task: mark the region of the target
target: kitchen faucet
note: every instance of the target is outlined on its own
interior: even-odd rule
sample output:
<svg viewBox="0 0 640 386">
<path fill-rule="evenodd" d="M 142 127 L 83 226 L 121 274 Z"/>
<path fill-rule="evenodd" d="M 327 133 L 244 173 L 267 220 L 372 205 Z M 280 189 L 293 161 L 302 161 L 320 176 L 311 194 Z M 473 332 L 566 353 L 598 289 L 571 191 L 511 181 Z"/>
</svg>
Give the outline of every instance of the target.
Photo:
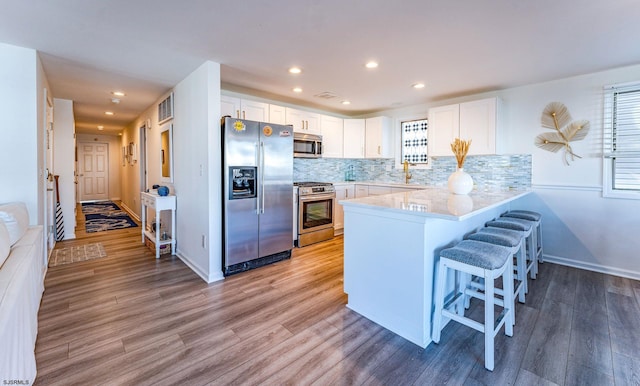
<svg viewBox="0 0 640 386">
<path fill-rule="evenodd" d="M 412 178 L 412 174 L 409 171 L 409 164 L 407 160 L 405 160 L 403 164 L 403 166 L 405 177 L 405 184 L 408 184 L 410 179 Z"/>
</svg>

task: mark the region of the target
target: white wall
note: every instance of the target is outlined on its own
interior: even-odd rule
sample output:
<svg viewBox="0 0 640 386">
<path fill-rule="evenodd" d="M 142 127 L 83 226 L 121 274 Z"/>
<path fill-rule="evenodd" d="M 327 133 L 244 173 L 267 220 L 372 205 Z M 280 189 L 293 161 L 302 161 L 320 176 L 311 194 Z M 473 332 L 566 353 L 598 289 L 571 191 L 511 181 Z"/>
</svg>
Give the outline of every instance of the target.
<svg viewBox="0 0 640 386">
<path fill-rule="evenodd" d="M 220 76 L 219 63 L 206 62 L 176 86 L 173 91 L 174 98 L 173 140 L 174 180 L 173 185 L 161 177 L 160 146 L 160 126 L 157 119 L 157 106 L 168 94 L 159 99 L 122 132 L 122 145 L 133 141 L 139 150 L 139 128 L 148 120 L 151 124 L 147 132 L 147 178 L 149 188 L 154 184 L 167 185 L 177 197 L 176 226 L 177 255 L 208 283 L 222 279 L 221 237 L 221 210 L 220 183 L 221 179 L 220 132 Z M 122 204 L 140 216 L 139 189 L 139 164 L 132 165 L 126 164 L 122 169 Z"/>
<path fill-rule="evenodd" d="M 0 202 L 24 201 L 29 211 L 31 224 L 43 224 L 39 217 L 38 161 L 40 157 L 38 153 L 38 115 L 37 108 L 42 104 L 37 99 L 38 94 L 36 81 L 37 59 L 36 51 L 0 43 L 0 111 L 0 165 L 4 165 L 0 169 Z"/>
<path fill-rule="evenodd" d="M 101 135 L 78 133 L 76 136 L 76 143 L 79 147 L 79 143 L 88 142 L 97 142 L 108 143 L 109 151 L 108 155 L 109 159 L 108 163 L 109 167 L 109 200 L 121 200 L 122 193 L 121 178 L 122 159 L 121 152 L 121 140 L 119 136 L 109 135 Z M 76 199 L 81 200 L 80 195 Z"/>
<path fill-rule="evenodd" d="M 0 165 L 4 165 L 0 170 L 0 203 L 18 201 L 25 202 L 29 212 L 31 225 L 45 225 L 47 207 L 46 192 L 47 186 L 45 172 L 46 159 L 45 134 L 46 129 L 45 90 L 50 90 L 45 73 L 35 50 L 0 43 L 0 139 Z M 42 243 L 43 247 L 43 269 L 46 269 L 47 248 L 43 231 Z"/>
<path fill-rule="evenodd" d="M 213 62 L 206 62 L 176 86 L 174 90 L 174 185 L 177 198 L 177 231 L 178 255 L 193 269 L 208 282 L 222 279 L 221 230 L 221 195 L 220 183 L 221 179 L 220 132 L 220 65 Z"/>
<path fill-rule="evenodd" d="M 54 98 L 54 127 L 53 132 L 54 152 L 54 169 L 52 173 L 59 176 L 59 187 L 61 207 L 63 211 L 65 239 L 75 239 L 75 230 L 76 222 L 75 218 L 76 198 L 76 188 L 74 172 L 75 170 L 75 122 L 73 110 L 73 101 L 69 100 Z"/>
<path fill-rule="evenodd" d="M 640 65 L 624 68 L 460 98 L 440 102 L 436 104 L 416 106 L 381 113 L 392 116 L 399 120 L 403 117 L 425 115 L 429 107 L 494 96 L 501 97 L 502 103 L 501 127 L 498 133 L 498 149 L 503 153 L 532 153 L 532 181 L 535 194 L 521 204 L 544 214 L 544 248 L 548 260 L 598 271 L 640 279 L 640 261 L 637 257 L 637 252 L 640 248 L 640 239 L 636 235 L 640 234 L 640 200 L 602 198 L 602 132 L 603 86 L 609 84 L 640 81 Z M 585 119 L 590 121 L 591 130 L 584 140 L 571 143 L 574 152 L 582 157 L 571 162 L 570 166 L 564 165 L 562 153 L 550 153 L 534 146 L 534 137 L 546 131 L 539 123 L 544 106 L 553 101 L 559 101 L 566 105 L 574 120 Z"/>
</svg>

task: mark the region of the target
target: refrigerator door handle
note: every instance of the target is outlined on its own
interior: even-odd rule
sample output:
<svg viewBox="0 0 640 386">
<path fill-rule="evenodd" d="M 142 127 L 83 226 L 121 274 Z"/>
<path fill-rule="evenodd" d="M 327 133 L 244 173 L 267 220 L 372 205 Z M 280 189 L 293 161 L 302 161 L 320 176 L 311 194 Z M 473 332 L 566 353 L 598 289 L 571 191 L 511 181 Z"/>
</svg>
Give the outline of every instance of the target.
<svg viewBox="0 0 640 386">
<path fill-rule="evenodd" d="M 258 186 L 256 186 L 257 190 L 256 209 L 256 215 L 260 215 L 260 199 L 263 193 L 262 192 L 260 188 L 261 184 L 260 179 L 261 174 L 263 171 L 261 161 L 261 156 L 259 146 L 259 145 L 256 141 L 255 146 L 255 151 L 256 161 L 255 165 L 257 165 L 258 170 L 258 174 L 256 180 L 256 184 L 257 182 Z"/>
<path fill-rule="evenodd" d="M 260 196 L 261 208 L 260 213 L 262 214 L 264 213 L 265 203 L 265 197 L 264 190 L 265 186 L 264 181 L 265 162 L 264 157 L 265 156 L 264 151 L 264 142 L 260 141 L 260 155 L 261 169 L 261 173 L 259 174 L 261 177 L 261 191 Z"/>
</svg>

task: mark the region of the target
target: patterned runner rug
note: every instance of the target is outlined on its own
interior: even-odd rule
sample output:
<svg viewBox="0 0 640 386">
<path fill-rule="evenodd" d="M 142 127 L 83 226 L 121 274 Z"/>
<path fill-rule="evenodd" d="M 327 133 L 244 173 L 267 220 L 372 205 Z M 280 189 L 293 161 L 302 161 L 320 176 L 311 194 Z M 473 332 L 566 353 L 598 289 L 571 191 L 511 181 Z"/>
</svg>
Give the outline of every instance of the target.
<svg viewBox="0 0 640 386">
<path fill-rule="evenodd" d="M 106 257 L 107 256 L 104 247 L 101 243 L 91 243 L 89 244 L 63 248 L 54 250 L 49 263 L 49 267 L 52 267 L 60 265 L 89 260 Z"/>
<path fill-rule="evenodd" d="M 118 229 L 122 229 L 130 227 L 137 227 L 137 225 L 131 217 L 116 204 L 111 201 L 100 201 L 102 202 L 82 203 L 82 211 L 85 216 L 85 228 L 87 233 Z"/>
</svg>

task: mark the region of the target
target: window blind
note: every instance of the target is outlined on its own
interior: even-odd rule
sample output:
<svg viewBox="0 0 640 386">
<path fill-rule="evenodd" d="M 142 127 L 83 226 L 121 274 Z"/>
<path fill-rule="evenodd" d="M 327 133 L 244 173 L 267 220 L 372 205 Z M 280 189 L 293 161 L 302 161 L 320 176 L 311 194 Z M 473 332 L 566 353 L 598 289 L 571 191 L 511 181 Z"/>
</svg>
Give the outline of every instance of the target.
<svg viewBox="0 0 640 386">
<path fill-rule="evenodd" d="M 605 92 L 603 154 L 611 161 L 604 164 L 610 168 L 611 181 L 607 181 L 613 190 L 640 190 L 640 83 L 607 87 Z"/>
</svg>

